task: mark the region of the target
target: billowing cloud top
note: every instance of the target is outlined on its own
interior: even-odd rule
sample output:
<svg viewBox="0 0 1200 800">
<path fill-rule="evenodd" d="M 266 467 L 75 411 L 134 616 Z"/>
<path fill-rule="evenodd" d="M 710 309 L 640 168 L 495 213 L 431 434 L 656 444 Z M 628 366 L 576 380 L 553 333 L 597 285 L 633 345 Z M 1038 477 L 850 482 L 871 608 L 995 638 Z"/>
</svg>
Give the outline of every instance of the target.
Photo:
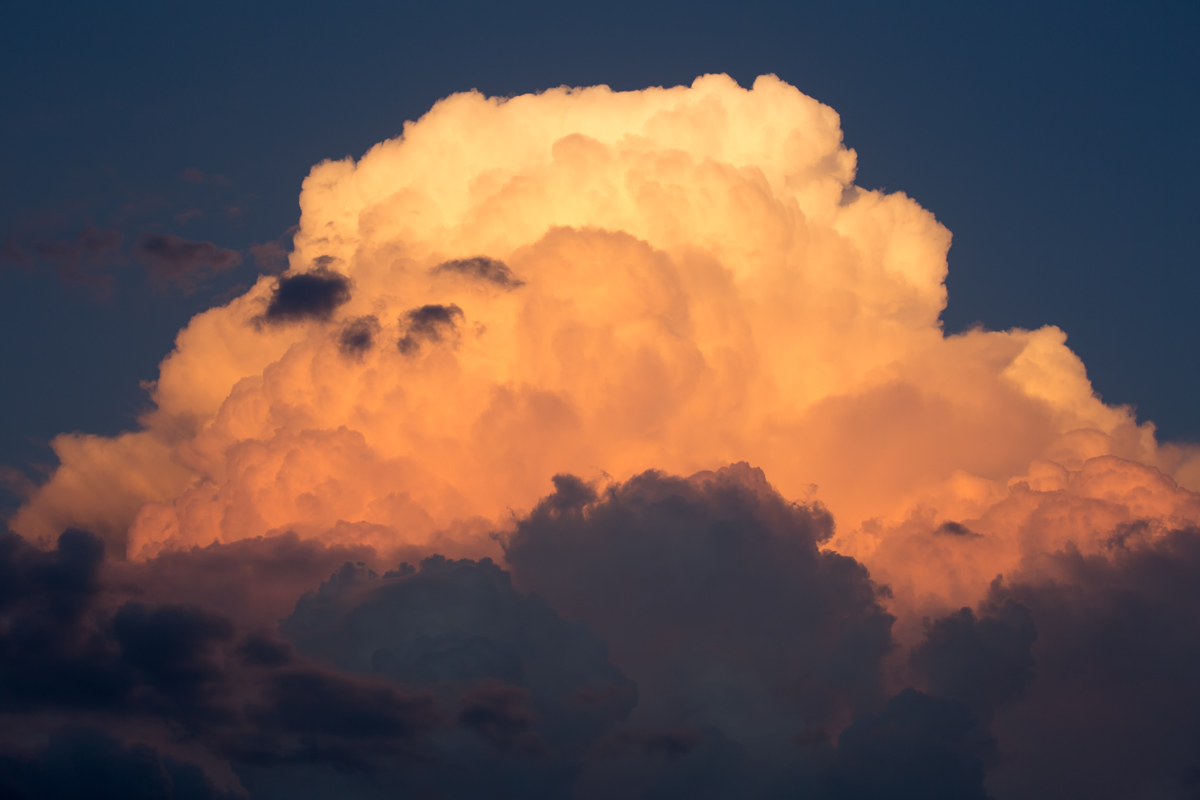
<svg viewBox="0 0 1200 800">
<path fill-rule="evenodd" d="M 441 541 L 465 554 L 482 553 L 478 532 L 501 524 L 509 508 L 530 508 L 556 472 L 622 479 L 652 466 L 682 475 L 743 459 L 763 468 L 785 496 L 824 502 L 839 521 L 838 549 L 869 560 L 895 527 L 918 523 L 922 531 L 1021 508 L 1009 485 L 1124 504 L 1119 486 L 1092 498 L 1089 459 L 1111 455 L 1151 469 L 1138 478 L 1140 515 L 1194 517 L 1195 501 L 1171 485 L 1200 486 L 1195 452 L 1156 443 L 1152 426 L 1098 400 L 1061 330 L 971 331 L 947 338 L 940 329 L 950 233 L 911 198 L 854 187 L 855 153 L 844 146 L 837 113 L 770 75 L 744 90 L 728 77 L 710 74 L 685 87 L 616 93 L 603 86 L 500 99 L 469 93 L 452 96 L 360 159 L 320 163 L 305 180 L 290 272 L 192 320 L 163 364 L 144 430 L 111 439 L 69 434 L 54 442 L 63 466 L 14 519 L 15 530 L 49 540 L 67 524 L 97 530 L 132 556 L 289 530 L 331 541 L 366 541 L 379 545 Z M 952 536 L 927 545 L 919 562 L 953 561 L 955 575 L 929 569 L 930 590 L 956 603 L 977 598 L 976 581 L 1014 564 L 1021 548 L 995 544 L 979 571 L 964 565 Z"/>
<path fill-rule="evenodd" d="M 371 785 L 470 797 L 482 785 L 541 786 L 539 797 L 764 797 L 785 789 L 822 797 L 985 796 L 983 774 L 1010 797 L 1123 795 L 1186 785 L 1186 721 L 1167 712 L 1195 694 L 1196 647 L 1178 638 L 1200 607 L 1184 576 L 1195 572 L 1200 503 L 1200 450 L 1156 441 L 1154 426 L 1098 399 L 1061 329 L 942 332 L 950 233 L 911 198 L 855 187 L 855 153 L 844 146 L 837 113 L 771 75 L 744 89 L 720 74 L 684 86 L 617 93 L 603 86 L 505 98 L 455 94 L 360 159 L 320 163 L 305 181 L 289 270 L 192 319 L 165 360 L 140 429 L 115 437 L 63 434 L 53 444 L 62 464 L 9 524 L 43 551 L 5 539 L 13 573 L 84 561 L 64 617 L 38 617 L 57 590 L 36 580 L 4 602 L 56 633 L 51 653 L 0 630 L 0 641 L 53 708 L 107 708 L 155 697 L 161 724 L 192 726 L 193 759 L 215 759 L 238 776 L 218 783 L 263 796 L 356 795 L 321 765 L 372 773 Z M 1141 741 L 1153 756 L 1108 759 L 1086 792 L 1071 792 L 1091 764 L 1074 717 L 1042 735 L 1056 695 L 1084 709 L 1103 697 L 1125 704 L 1151 684 L 1167 687 L 1108 737 L 1110 751 Z M 183 762 L 75 731 L 15 760 L 24 781 L 50 780 L 54 759 L 141 758 L 163 779 Z M 35 681 L 41 664 L 78 671 L 94 647 L 108 692 L 73 700 Z M 1175 641 L 1186 670 L 1134 660 L 1105 673 L 1109 649 L 1161 654 Z M 182 642 L 164 662 L 152 642 L 174 625 Z M 100 590 L 100 540 L 107 546 L 110 589 Z"/>
</svg>

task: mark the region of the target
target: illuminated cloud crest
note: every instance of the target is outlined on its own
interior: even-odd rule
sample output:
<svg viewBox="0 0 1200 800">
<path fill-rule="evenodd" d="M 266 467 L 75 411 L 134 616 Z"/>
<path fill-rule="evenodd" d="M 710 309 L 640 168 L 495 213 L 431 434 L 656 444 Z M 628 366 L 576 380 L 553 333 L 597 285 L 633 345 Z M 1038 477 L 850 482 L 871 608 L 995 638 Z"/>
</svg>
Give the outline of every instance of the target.
<svg viewBox="0 0 1200 800">
<path fill-rule="evenodd" d="M 1200 523 L 1200 450 L 1157 441 L 1153 425 L 1099 399 L 1061 329 L 942 332 L 949 232 L 908 196 L 861 189 L 835 112 L 771 75 L 746 90 L 724 75 L 702 76 L 690 86 L 615 93 L 603 85 L 502 99 L 456 94 L 359 159 L 320 163 L 304 182 L 289 269 L 189 321 L 163 363 L 139 429 L 114 437 L 64 433 L 52 442 L 61 464 L 12 519 L 1 545 L 1 788 L 19 797 L 50 790 L 52 764 L 71 763 L 89 775 L 100 752 L 151 792 L 177 778 L 197 796 L 310 797 L 775 797 L 1177 797 L 1193 791 L 1197 653 L 1185 635 L 1200 619 L 1195 583 Z M 172 280 L 233 263 L 215 244 L 140 240 L 134 252 Z M 114 246 L 97 233 L 50 254 L 72 269 Z M 284 253 L 274 244 L 254 253 L 266 264 Z"/>
</svg>

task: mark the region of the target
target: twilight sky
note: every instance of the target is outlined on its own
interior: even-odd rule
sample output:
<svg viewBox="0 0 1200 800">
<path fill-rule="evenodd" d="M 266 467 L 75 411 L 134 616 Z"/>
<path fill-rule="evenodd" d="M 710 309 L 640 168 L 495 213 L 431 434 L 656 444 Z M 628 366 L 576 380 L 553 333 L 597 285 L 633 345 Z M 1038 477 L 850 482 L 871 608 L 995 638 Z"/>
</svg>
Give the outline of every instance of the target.
<svg viewBox="0 0 1200 800">
<path fill-rule="evenodd" d="M 9 530 L 1 542 L 0 788 L 15 796 L 75 797 L 95 783 L 122 797 L 479 796 L 598 797 L 1184 797 L 1195 791 L 1197 737 L 1183 710 L 1200 699 L 1196 572 L 1200 565 L 1200 424 L 1195 416 L 1196 254 L 1184 235 L 1195 215 L 1199 7 L 1180 1 L 1147 6 L 771 5 L 316 7 L 16 4 L 3 27 L 0 230 L 4 384 L 0 449 Z"/>
</svg>

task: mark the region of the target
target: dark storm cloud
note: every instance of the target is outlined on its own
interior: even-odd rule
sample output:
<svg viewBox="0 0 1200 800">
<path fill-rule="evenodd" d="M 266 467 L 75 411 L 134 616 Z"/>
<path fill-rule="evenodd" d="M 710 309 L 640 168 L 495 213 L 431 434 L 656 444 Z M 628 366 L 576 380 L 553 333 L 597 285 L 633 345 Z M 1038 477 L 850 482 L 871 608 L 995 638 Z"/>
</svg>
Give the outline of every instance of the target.
<svg viewBox="0 0 1200 800">
<path fill-rule="evenodd" d="M 263 689 L 248 711 L 254 725 L 240 745 L 230 749 L 237 759 L 253 763 L 291 762 L 330 763 L 342 769 L 372 769 L 372 757 L 403 752 L 421 735 L 430 731 L 439 721 L 440 711 L 431 695 L 411 693 L 387 681 L 337 672 L 317 667 L 299 666 L 270 670 L 263 679 Z"/>
<path fill-rule="evenodd" d="M 458 323 L 464 316 L 462 310 L 456 304 L 442 305 L 423 305 L 405 313 L 401 318 L 401 324 L 406 327 L 406 333 L 398 342 L 399 351 L 407 355 L 415 354 L 423 343 L 437 343 L 452 336 L 456 330 Z"/>
<path fill-rule="evenodd" d="M 227 617 L 190 605 L 152 605 L 131 601 L 122 605 L 112 617 L 111 628 L 113 636 L 120 649 L 120 665 L 132 671 L 141 702 L 148 702 L 155 711 L 174 719 L 191 721 L 192 717 L 226 717 L 229 713 L 217 693 L 223 690 L 229 679 L 217 658 L 219 646 L 230 642 L 234 635 L 234 626 Z"/>
<path fill-rule="evenodd" d="M 282 277 L 278 280 L 263 318 L 269 323 L 280 324 L 312 320 L 327 321 L 338 307 L 349 301 L 351 293 L 351 284 L 349 279 L 338 273 L 330 271 L 323 265 L 314 271 Z"/>
<path fill-rule="evenodd" d="M 360 357 L 372 349 L 378 336 L 381 331 L 381 327 L 376 317 L 371 314 L 348 321 L 338 337 L 339 348 L 343 354 L 353 357 Z"/>
<path fill-rule="evenodd" d="M 1033 678 L 1035 665 L 1032 650 L 1037 634 L 1030 610 L 1010 597 L 1001 602 L 985 604 L 978 615 L 966 608 L 928 623 L 924 640 L 913 649 L 908 663 L 929 691 L 936 696 L 962 703 L 982 722 L 990 721 L 994 709 L 1015 700 Z"/>
<path fill-rule="evenodd" d="M 903 797 L 955 800 L 986 800 L 984 773 L 999 763 L 1002 756 L 988 726 L 996 711 L 1012 703 L 1034 678 L 1033 646 L 1037 635 L 1029 609 L 1010 599 L 983 605 L 978 614 L 967 608 L 926 623 L 926 637 L 908 655 L 914 678 L 926 691 L 907 687 L 892 697 L 881 711 L 860 715 L 841 734 L 821 781 L 824 795 L 839 800 Z"/>
<path fill-rule="evenodd" d="M 89 614 L 99 591 L 99 569 L 105 548 L 97 537 L 81 531 L 67 530 L 59 539 L 57 549 L 46 552 L 36 549 L 12 533 L 0 534 L 0 614 L 5 622 L 0 628 L 0 712 L 20 712 L 45 707 L 88 708 L 120 705 L 130 681 L 114 661 L 115 644 L 94 626 Z"/>
<path fill-rule="evenodd" d="M 239 792 L 228 792 L 218 789 L 199 767 L 194 764 L 163 756 L 152 747 L 142 744 L 123 745 L 120 741 L 96 730 L 80 729 L 51 735 L 47 744 L 30 753 L 0 753 L 0 796 L 14 800 L 195 800 L 232 800 L 245 796 Z"/>
<path fill-rule="evenodd" d="M 235 619 L 196 605 L 122 600 L 118 587 L 100 587 L 102 542 L 88 533 L 65 532 L 54 551 L 40 552 L 10 533 L 0 539 L 0 576 L 6 577 L 0 608 L 5 623 L 0 634 L 0 713 L 49 724 L 74 714 L 138 725 L 167 725 L 219 755 L 250 761 L 356 764 L 364 768 L 368 755 L 397 752 L 437 724 L 441 713 L 431 697 L 380 679 L 339 672 L 295 656 L 288 644 L 264 633 L 241 633 Z"/>
<path fill-rule="evenodd" d="M 760 472 L 742 464 L 686 480 L 650 471 L 596 494 L 574 477 L 558 476 L 555 493 L 542 501 L 505 542 L 506 556 L 520 585 L 544 596 L 566 617 L 584 621 L 608 643 L 615 662 L 636 681 L 643 696 L 637 718 L 654 724 L 719 726 L 732 734 L 777 726 L 794 734 L 824 726 L 849 711 L 877 700 L 882 659 L 891 649 L 891 617 L 880 607 L 881 593 L 858 562 L 817 548 L 832 532 L 832 520 L 822 508 L 793 505 L 774 492 Z"/>
<path fill-rule="evenodd" d="M 978 725 L 969 710 L 961 704 L 933 697 L 912 689 L 905 689 L 890 700 L 883 712 L 861 716 L 841 734 L 833 761 L 823 781 L 823 797 L 839 800 L 881 800 L 885 798 L 920 798 L 924 800 L 987 800 L 988 795 L 983 786 L 984 768 L 981 750 L 987 751 L 987 742 L 976 735 Z"/>
<path fill-rule="evenodd" d="M 473 280 L 489 283 L 504 289 L 514 289 L 523 286 L 525 282 L 516 277 L 504 262 L 486 257 L 473 257 L 475 258 L 451 260 L 442 263 L 431 270 L 435 274 L 455 274 Z"/>
<path fill-rule="evenodd" d="M 346 564 L 316 591 L 306 594 L 279 627 L 303 655 L 328 661 L 342 669 L 384 676 L 404 685 L 433 688 L 448 705 L 465 696 L 464 719 L 474 731 L 498 730 L 527 711 L 530 729 L 558 744 L 591 740 L 610 723 L 624 717 L 636 702 L 636 687 L 608 661 L 605 647 L 584 625 L 563 620 L 544 600 L 515 591 L 507 573 L 490 561 L 449 560 L 437 556 L 424 560 L 417 569 L 405 565 L 380 577 L 363 565 Z M 488 707 L 497 715 L 495 727 L 489 729 L 481 716 Z"/>
<path fill-rule="evenodd" d="M 136 597 L 211 608 L 244 624 L 274 626 L 280 618 L 292 612 L 299 596 L 322 581 L 345 562 L 369 560 L 375 557 L 374 549 L 363 545 L 326 545 L 314 540 L 302 540 L 292 532 L 274 537 L 259 537 L 228 543 L 215 543 L 206 547 L 165 553 L 144 562 L 114 562 L 106 565 L 106 580 Z"/>
<path fill-rule="evenodd" d="M 1074 796 L 1103 800 L 1133 797 L 1193 797 L 1200 788 L 1200 735 L 1195 712 L 1200 706 L 1200 586 L 1200 530 L 1180 530 L 1154 536 L 1142 526 L 1133 525 L 1117 532 L 1108 552 L 1085 556 L 1072 547 L 1051 558 L 1053 579 L 994 586 L 992 603 L 1015 601 L 1027 608 L 1037 631 L 1032 679 L 1017 702 L 997 712 L 992 727 L 1004 757 L 988 780 L 997 796 L 1035 799 Z"/>
<path fill-rule="evenodd" d="M 221 248 L 211 242 L 190 240 L 171 234 L 142 234 L 135 243 L 132 251 L 134 256 L 146 266 L 152 279 L 161 283 L 172 283 L 185 290 L 194 289 L 197 281 L 211 274 L 227 270 L 240 264 L 242 260 L 240 254 L 233 250 Z"/>
<path fill-rule="evenodd" d="M 226 764 L 255 798 L 392 797 L 687 798 L 927 798 L 1188 797 L 1195 789 L 1200 660 L 1200 533 L 1126 525 L 1094 556 L 1068 548 L 1037 567 L 1040 578 L 994 583 L 987 602 L 927 621 L 924 637 L 895 663 L 912 684 L 888 698 L 881 689 L 881 666 L 892 645 L 881 593 L 855 561 L 819 550 L 833 529 L 827 513 L 781 500 L 756 470 L 740 465 L 686 480 L 651 472 L 599 490 L 573 476 L 557 476 L 554 492 L 521 518 L 505 543 L 517 585 L 497 563 L 432 557 L 379 575 L 366 566 L 370 548 L 330 547 L 288 535 L 168 554 L 139 564 L 105 562 L 103 543 L 91 534 L 68 530 L 49 551 L 8 533 L 0 541 L 0 795 L 18 797 L 85 798 L 98 780 L 122 797 L 223 797 L 211 765 Z"/>
<path fill-rule="evenodd" d="M 532 753 L 540 753 L 546 748 L 542 738 L 531 730 L 535 715 L 529 710 L 530 694 L 526 689 L 497 682 L 491 683 L 485 682 L 471 688 L 462 697 L 458 720 L 459 724 L 475 733 L 501 751 L 520 750 Z"/>
</svg>

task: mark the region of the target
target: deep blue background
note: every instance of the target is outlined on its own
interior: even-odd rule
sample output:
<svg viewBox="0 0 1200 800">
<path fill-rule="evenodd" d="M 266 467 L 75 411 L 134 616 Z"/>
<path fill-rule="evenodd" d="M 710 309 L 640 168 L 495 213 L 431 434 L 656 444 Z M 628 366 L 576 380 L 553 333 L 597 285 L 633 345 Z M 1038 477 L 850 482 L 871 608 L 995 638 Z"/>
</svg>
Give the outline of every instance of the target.
<svg viewBox="0 0 1200 800">
<path fill-rule="evenodd" d="M 68 240 L 87 224 L 122 231 L 126 249 L 141 232 L 170 232 L 245 252 L 252 243 L 278 240 L 297 222 L 299 182 L 320 159 L 360 155 L 451 92 L 472 88 L 503 96 L 555 86 L 606 83 L 619 90 L 684 83 L 705 72 L 727 72 L 745 85 L 771 71 L 840 112 L 847 142 L 859 152 L 859 185 L 906 191 L 954 231 L 946 328 L 1061 325 L 1106 402 L 1132 403 L 1169 438 L 1200 439 L 1197 290 L 1200 57 L 1200 5 L 1182 0 L 1136 3 L 655 3 L 537 4 L 8 2 L 0 10 L 0 241 Z M 258 273 L 248 255 L 243 265 L 190 294 L 153 287 L 135 263 L 108 263 L 117 285 L 106 300 L 90 287 L 63 283 L 51 263 L 0 264 L 0 461 L 34 475 L 53 458 L 44 444 L 60 430 L 113 433 L 131 426 L 148 401 L 138 382 L 151 378 L 185 320 Z M 178 176 L 192 166 L 228 183 L 189 184 Z M 174 216 L 191 207 L 205 215 L 180 224 Z"/>
</svg>

